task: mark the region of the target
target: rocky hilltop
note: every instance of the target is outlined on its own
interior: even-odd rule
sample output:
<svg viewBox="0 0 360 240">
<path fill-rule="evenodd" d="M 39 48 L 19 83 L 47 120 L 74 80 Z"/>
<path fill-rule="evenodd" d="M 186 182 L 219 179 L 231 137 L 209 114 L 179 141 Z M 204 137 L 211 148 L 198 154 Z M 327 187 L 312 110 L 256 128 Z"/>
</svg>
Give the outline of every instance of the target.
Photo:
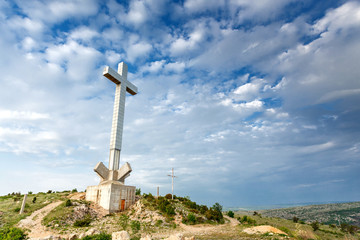
<svg viewBox="0 0 360 240">
<path fill-rule="evenodd" d="M 216 203 L 212 206 L 199 205 L 188 198 L 174 196 L 174 200 L 171 199 L 171 195 L 163 196 L 157 198 L 148 193 L 137 197 L 136 204 L 126 211 L 110 214 L 102 208 L 84 200 L 84 193 L 78 193 L 74 191 L 39 193 L 35 194 L 29 193 L 25 206 L 24 214 L 19 215 L 19 208 L 23 195 L 19 194 L 11 194 L 0 197 L 0 240 L 19 240 L 27 238 L 33 240 L 73 240 L 77 239 L 86 240 L 155 240 L 159 239 L 168 240 L 217 239 L 280 239 L 344 239 L 351 240 L 360 239 L 358 228 L 349 228 L 343 229 L 338 226 L 323 225 L 315 222 L 308 223 L 269 217 L 256 213 L 237 214 L 232 212 L 223 212 L 220 204 Z"/>
</svg>

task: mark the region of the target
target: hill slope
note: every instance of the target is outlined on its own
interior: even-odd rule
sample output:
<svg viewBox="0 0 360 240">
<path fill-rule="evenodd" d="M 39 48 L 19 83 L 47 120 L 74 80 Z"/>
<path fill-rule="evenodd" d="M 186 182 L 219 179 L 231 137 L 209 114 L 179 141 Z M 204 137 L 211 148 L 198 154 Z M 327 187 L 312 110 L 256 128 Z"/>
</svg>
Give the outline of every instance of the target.
<svg viewBox="0 0 360 240">
<path fill-rule="evenodd" d="M 272 217 L 278 217 L 287 219 L 291 219 L 295 216 L 301 220 L 308 222 L 318 221 L 324 224 L 335 224 L 340 225 L 340 223 L 345 223 L 358 226 L 360 227 L 360 202 L 354 202 L 350 203 L 339 203 L 331 204 L 313 205 L 297 207 L 278 209 L 264 210 L 258 211 L 265 216 Z"/>
<path fill-rule="evenodd" d="M 343 231 L 339 227 L 324 225 L 319 225 L 316 231 L 311 225 L 295 223 L 290 220 L 260 216 L 246 216 L 238 214 L 233 219 L 226 216 L 224 220 L 217 210 L 221 209 L 221 205 L 216 203 L 212 208 L 197 204 L 186 198 L 177 197 L 173 201 L 164 197 L 155 198 L 149 194 L 142 195 L 136 203 L 128 211 L 110 214 L 105 214 L 94 205 L 82 200 L 83 193 L 70 194 L 70 191 L 61 193 L 44 193 L 32 194 L 27 203 L 25 214 L 19 216 L 18 209 L 22 196 L 8 196 L 0 197 L 0 240 L 5 239 L 2 234 L 9 227 L 16 227 L 20 228 L 31 237 L 37 238 L 49 234 L 67 239 L 74 239 L 74 235 L 81 239 L 85 239 L 84 236 L 98 234 L 105 234 L 111 240 L 111 233 L 123 230 L 127 231 L 133 239 L 139 239 L 146 236 L 152 240 L 165 239 L 171 235 L 178 234 L 195 239 L 237 239 L 241 240 L 250 239 L 313 239 L 332 240 L 336 239 L 347 240 L 360 240 L 360 234 L 356 231 L 351 234 Z M 27 217 L 19 223 L 19 219 Z"/>
</svg>

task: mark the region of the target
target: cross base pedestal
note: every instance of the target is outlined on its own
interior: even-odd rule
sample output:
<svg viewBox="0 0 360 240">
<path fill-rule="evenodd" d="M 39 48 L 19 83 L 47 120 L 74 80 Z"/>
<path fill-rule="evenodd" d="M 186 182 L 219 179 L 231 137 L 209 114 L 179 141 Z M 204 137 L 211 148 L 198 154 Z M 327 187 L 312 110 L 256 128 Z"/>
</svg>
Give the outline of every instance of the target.
<svg viewBox="0 0 360 240">
<path fill-rule="evenodd" d="M 86 200 L 91 201 L 99 205 L 105 209 L 109 211 L 109 213 L 121 211 L 128 209 L 131 205 L 135 203 L 135 192 L 136 190 L 135 186 L 128 186 L 116 181 L 109 180 L 95 186 L 91 186 L 87 187 L 86 192 Z"/>
</svg>

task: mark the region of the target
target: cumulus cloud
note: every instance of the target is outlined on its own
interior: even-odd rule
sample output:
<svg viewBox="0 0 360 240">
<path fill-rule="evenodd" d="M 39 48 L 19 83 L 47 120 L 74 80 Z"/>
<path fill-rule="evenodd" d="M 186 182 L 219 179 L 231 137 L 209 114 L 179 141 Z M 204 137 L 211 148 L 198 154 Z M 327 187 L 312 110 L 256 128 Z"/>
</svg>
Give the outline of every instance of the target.
<svg viewBox="0 0 360 240">
<path fill-rule="evenodd" d="M 145 56 L 151 52 L 152 48 L 151 44 L 150 44 L 146 42 L 139 42 L 137 43 L 131 44 L 127 50 L 127 57 L 131 63 L 132 62 L 133 62 L 140 57 L 141 57 Z"/>
<path fill-rule="evenodd" d="M 80 80 L 85 78 L 90 73 L 86 70 L 94 66 L 100 56 L 100 54 L 96 49 L 78 44 L 77 42 L 71 40 L 64 44 L 60 44 L 52 46 L 47 48 L 46 53 L 46 60 L 50 62 L 61 66 L 71 79 Z"/>
<path fill-rule="evenodd" d="M 312 27 L 322 32 L 320 37 L 307 44 L 300 44 L 293 48 L 279 55 L 277 61 L 279 73 L 284 75 L 286 79 L 286 86 L 282 87 L 281 95 L 286 99 L 285 106 L 288 108 L 296 108 L 300 105 L 304 106 L 308 106 L 321 103 L 330 103 L 336 100 L 341 99 L 345 104 L 353 101 L 353 98 L 358 96 L 357 91 L 359 85 L 356 77 L 360 72 L 356 65 L 359 55 L 360 45 L 356 39 L 360 36 L 360 32 L 354 26 L 360 24 L 358 13 L 360 8 L 358 3 L 349 2 L 345 4 L 337 9 L 328 12 L 325 17 L 315 23 Z M 339 30 L 341 24 L 341 32 Z M 294 95 L 296 90 L 296 97 Z"/>
<path fill-rule="evenodd" d="M 187 11 L 194 12 L 201 12 L 209 10 L 214 10 L 217 8 L 222 7 L 225 5 L 225 1 L 223 0 L 186 0 L 184 3 L 184 7 Z"/>
<path fill-rule="evenodd" d="M 70 38 L 78 40 L 88 41 L 95 37 L 99 35 L 98 32 L 90 28 L 83 26 L 75 30 L 70 34 Z"/>
<path fill-rule="evenodd" d="M 32 19 L 41 21 L 55 23 L 53 22 L 62 21 L 67 18 L 72 18 L 70 17 L 79 18 L 85 16 L 90 16 L 96 13 L 98 8 L 98 3 L 94 0 L 87 1 L 83 0 L 77 0 L 73 1 L 68 0 L 64 1 L 49 1 L 35 0 L 33 1 L 16 1 L 19 8 Z"/>
</svg>

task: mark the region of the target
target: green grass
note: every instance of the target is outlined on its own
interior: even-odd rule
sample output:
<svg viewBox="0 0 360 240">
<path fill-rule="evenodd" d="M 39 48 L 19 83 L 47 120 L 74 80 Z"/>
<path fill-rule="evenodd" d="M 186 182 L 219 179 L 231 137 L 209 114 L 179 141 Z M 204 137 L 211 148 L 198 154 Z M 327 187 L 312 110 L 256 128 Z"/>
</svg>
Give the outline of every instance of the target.
<svg viewBox="0 0 360 240">
<path fill-rule="evenodd" d="M 53 193 L 49 194 L 41 193 L 36 194 L 28 194 L 24 211 L 24 214 L 20 215 L 18 210 L 21 208 L 22 200 L 23 202 L 24 195 L 18 196 L 0 196 L 0 212 L 3 212 L 0 216 L 0 227 L 9 227 L 13 226 L 19 222 L 20 220 L 25 218 L 35 211 L 40 209 L 52 202 L 63 199 L 68 193 Z M 33 203 L 33 198 L 36 197 L 36 201 L 37 202 Z"/>
<path fill-rule="evenodd" d="M 64 228 L 69 227 L 68 220 L 69 216 L 73 213 L 74 210 L 73 210 L 75 206 L 66 206 L 66 202 L 64 202 L 58 206 L 54 209 L 46 216 L 44 217 L 42 221 L 42 225 L 49 227 L 56 228 Z M 58 225 L 58 227 L 54 226 Z"/>
</svg>

